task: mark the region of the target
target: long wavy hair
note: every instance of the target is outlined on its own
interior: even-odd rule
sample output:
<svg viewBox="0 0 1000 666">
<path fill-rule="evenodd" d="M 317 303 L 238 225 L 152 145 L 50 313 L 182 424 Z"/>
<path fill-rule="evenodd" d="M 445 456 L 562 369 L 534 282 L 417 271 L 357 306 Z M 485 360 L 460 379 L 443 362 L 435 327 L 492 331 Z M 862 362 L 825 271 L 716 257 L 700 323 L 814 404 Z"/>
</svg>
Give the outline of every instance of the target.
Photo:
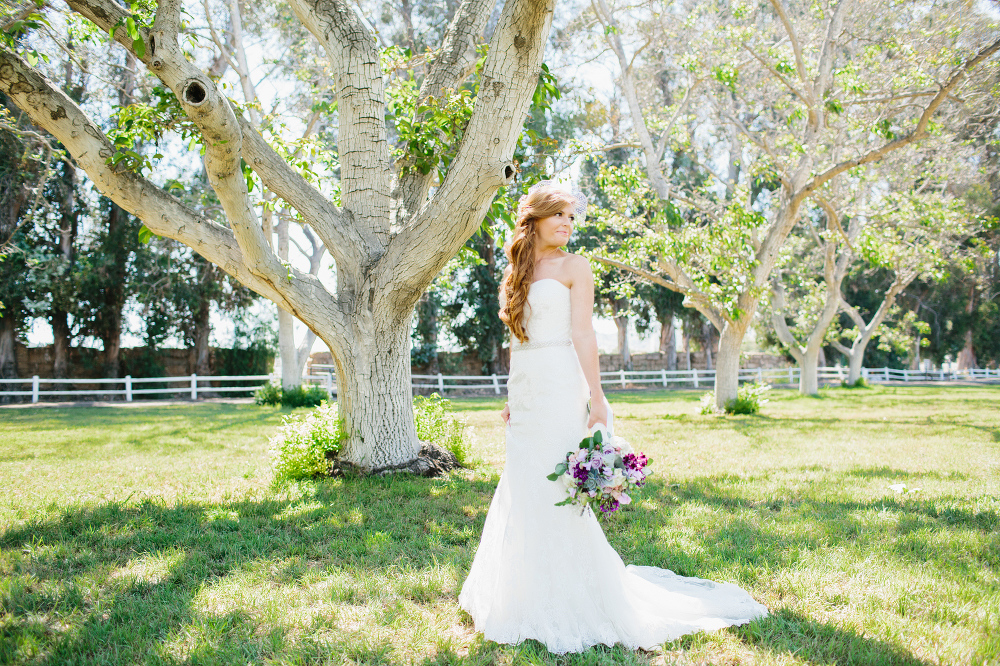
<svg viewBox="0 0 1000 666">
<path fill-rule="evenodd" d="M 536 221 L 554 215 L 564 209 L 567 204 L 574 205 L 576 200 L 570 193 L 556 187 L 541 187 L 523 197 L 518 206 L 518 215 L 513 237 L 503 248 L 512 269 L 503 280 L 500 288 L 501 302 L 500 318 L 510 329 L 513 335 L 523 343 L 528 341 L 525 323 L 528 293 L 534 278 L 536 234 Z"/>
</svg>

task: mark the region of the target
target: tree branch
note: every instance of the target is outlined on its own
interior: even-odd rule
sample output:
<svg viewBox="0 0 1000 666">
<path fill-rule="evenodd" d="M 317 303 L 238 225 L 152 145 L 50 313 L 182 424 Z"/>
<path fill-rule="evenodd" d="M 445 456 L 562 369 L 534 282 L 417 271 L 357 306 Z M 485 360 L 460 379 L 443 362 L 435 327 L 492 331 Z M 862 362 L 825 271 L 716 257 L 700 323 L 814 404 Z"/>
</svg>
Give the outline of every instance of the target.
<svg viewBox="0 0 1000 666">
<path fill-rule="evenodd" d="M 233 231 L 200 216 L 184 204 L 141 176 L 121 168 L 115 169 L 106 163 L 114 152 L 114 148 L 101 129 L 86 116 L 75 102 L 16 55 L 0 48 L 0 90 L 28 115 L 36 126 L 43 128 L 63 144 L 81 168 L 86 171 L 100 191 L 126 210 L 140 218 L 153 233 L 181 241 L 258 293 L 272 300 L 287 310 L 299 314 L 306 306 L 314 313 L 316 303 L 324 303 L 321 318 L 308 317 L 312 326 L 334 330 L 343 329 L 333 299 L 316 278 L 292 269 L 283 270 L 282 278 L 298 281 L 298 288 L 279 291 L 274 282 L 251 270 Z"/>
<path fill-rule="evenodd" d="M 476 49 L 494 4 L 493 0 L 464 0 L 457 9 L 418 94 L 416 106 L 420 106 L 431 97 L 442 99 L 447 91 L 455 89 L 464 82 L 474 70 L 477 59 Z M 402 174 L 397 187 L 399 203 L 397 223 L 406 221 L 425 204 L 434 173 L 422 174 L 412 167 L 413 160 L 405 159 L 399 167 Z M 420 123 L 425 113 L 415 120 Z"/>
<path fill-rule="evenodd" d="M 363 264 L 370 265 L 382 255 L 389 240 L 391 168 L 385 121 L 385 98 L 379 51 L 373 34 L 355 8 L 343 0 L 291 0 L 290 4 L 297 17 L 322 45 L 335 72 L 339 127 L 338 136 L 338 152 L 341 164 L 341 206 L 352 214 L 356 225 L 367 228 L 365 237 L 377 242 L 364 248 L 368 257 Z"/>
<path fill-rule="evenodd" d="M 632 118 L 633 130 L 638 137 L 644 152 L 647 176 L 657 195 L 662 201 L 669 197 L 669 186 L 660 167 L 660 158 L 650 136 L 635 87 L 632 64 L 626 55 L 621 41 L 619 28 L 605 0 L 592 0 L 593 9 L 599 21 L 605 26 L 606 39 L 610 47 L 615 54 L 621 71 L 620 84 Z"/>
<path fill-rule="evenodd" d="M 880 160 L 886 155 L 927 136 L 927 127 L 932 117 L 938 108 L 965 77 L 982 62 L 1000 50 L 1000 38 L 982 49 L 959 68 L 940 89 L 924 109 L 915 128 L 907 135 L 889 142 L 858 157 L 841 162 L 813 177 L 804 189 L 807 193 L 811 193 L 836 176 L 855 167 Z"/>
<path fill-rule="evenodd" d="M 398 299 L 412 307 L 423 289 L 482 222 L 498 188 L 509 183 L 517 172 L 511 160 L 538 79 L 545 43 L 551 23 L 554 0 L 507 0 L 491 42 L 472 116 L 446 178 L 432 198 L 395 237 L 380 264 L 385 276 L 394 275 L 394 281 L 378 283 L 387 298 Z"/>
<path fill-rule="evenodd" d="M 795 59 L 797 72 L 801 82 L 805 85 L 807 82 L 806 71 L 802 54 L 802 50 L 795 31 L 782 1 L 780 0 L 770 0 L 771 4 L 778 15 L 790 40 L 792 46 Z"/>
<path fill-rule="evenodd" d="M 772 274 L 772 297 L 771 301 L 772 309 L 772 325 L 780 342 L 786 346 L 793 357 L 800 365 L 804 360 L 804 351 L 791 332 L 788 326 L 784 314 L 787 308 L 784 291 L 779 272 Z"/>
</svg>

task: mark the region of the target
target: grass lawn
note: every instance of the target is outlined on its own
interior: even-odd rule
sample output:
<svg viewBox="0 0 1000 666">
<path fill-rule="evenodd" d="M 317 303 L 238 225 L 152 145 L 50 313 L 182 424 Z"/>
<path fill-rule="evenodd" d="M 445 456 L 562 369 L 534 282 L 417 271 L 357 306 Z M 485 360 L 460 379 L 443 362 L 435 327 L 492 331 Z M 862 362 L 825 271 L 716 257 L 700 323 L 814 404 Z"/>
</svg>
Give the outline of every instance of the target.
<svg viewBox="0 0 1000 666">
<path fill-rule="evenodd" d="M 878 387 L 864 390 L 829 389 L 819 398 L 802 398 L 789 391 L 773 392 L 761 416 L 717 418 L 698 415 L 698 393 L 657 391 L 610 395 L 619 432 L 654 458 L 655 477 L 634 507 L 604 520 L 609 539 L 627 563 L 667 567 L 679 573 L 739 583 L 773 611 L 771 616 L 743 627 L 689 636 L 650 653 L 600 647 L 580 655 L 551 656 L 537 642 L 507 647 L 481 640 L 455 600 L 472 558 L 504 456 L 498 399 L 455 401 L 468 423 L 476 467 L 444 479 L 349 479 L 274 485 L 268 468 L 267 441 L 284 412 L 252 405 L 212 404 L 137 407 L 0 409 L 0 664 L 913 664 L 1000 664 L 1000 387 Z"/>
</svg>

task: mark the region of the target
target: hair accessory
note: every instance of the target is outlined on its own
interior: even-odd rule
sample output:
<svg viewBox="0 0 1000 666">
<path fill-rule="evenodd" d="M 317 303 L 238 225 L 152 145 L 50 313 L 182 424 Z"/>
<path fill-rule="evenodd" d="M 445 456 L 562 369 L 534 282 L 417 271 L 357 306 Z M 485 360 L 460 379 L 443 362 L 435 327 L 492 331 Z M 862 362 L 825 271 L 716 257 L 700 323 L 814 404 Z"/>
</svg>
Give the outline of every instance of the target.
<svg viewBox="0 0 1000 666">
<path fill-rule="evenodd" d="M 580 190 L 574 189 L 567 185 L 558 181 L 548 180 L 543 180 L 536 183 L 530 187 L 527 193 L 529 195 L 538 190 L 544 188 L 549 188 L 559 190 L 571 196 L 574 200 L 574 212 L 578 223 L 585 220 L 588 203 L 587 197 Z"/>
</svg>

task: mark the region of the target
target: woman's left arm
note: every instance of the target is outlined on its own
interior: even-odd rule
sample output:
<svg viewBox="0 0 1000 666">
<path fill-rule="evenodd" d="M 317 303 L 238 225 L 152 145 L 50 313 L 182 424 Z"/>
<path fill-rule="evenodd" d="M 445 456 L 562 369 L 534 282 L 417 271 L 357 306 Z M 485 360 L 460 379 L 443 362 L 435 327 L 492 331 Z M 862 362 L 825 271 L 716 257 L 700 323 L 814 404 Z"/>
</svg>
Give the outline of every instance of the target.
<svg viewBox="0 0 1000 666">
<path fill-rule="evenodd" d="M 571 307 L 571 318 L 572 340 L 590 390 L 591 408 L 588 429 L 599 423 L 607 425 L 607 410 L 600 378 L 600 367 L 598 347 L 592 321 L 594 304 L 594 277 L 588 261 L 584 257 L 573 256 L 569 262 Z"/>
</svg>

